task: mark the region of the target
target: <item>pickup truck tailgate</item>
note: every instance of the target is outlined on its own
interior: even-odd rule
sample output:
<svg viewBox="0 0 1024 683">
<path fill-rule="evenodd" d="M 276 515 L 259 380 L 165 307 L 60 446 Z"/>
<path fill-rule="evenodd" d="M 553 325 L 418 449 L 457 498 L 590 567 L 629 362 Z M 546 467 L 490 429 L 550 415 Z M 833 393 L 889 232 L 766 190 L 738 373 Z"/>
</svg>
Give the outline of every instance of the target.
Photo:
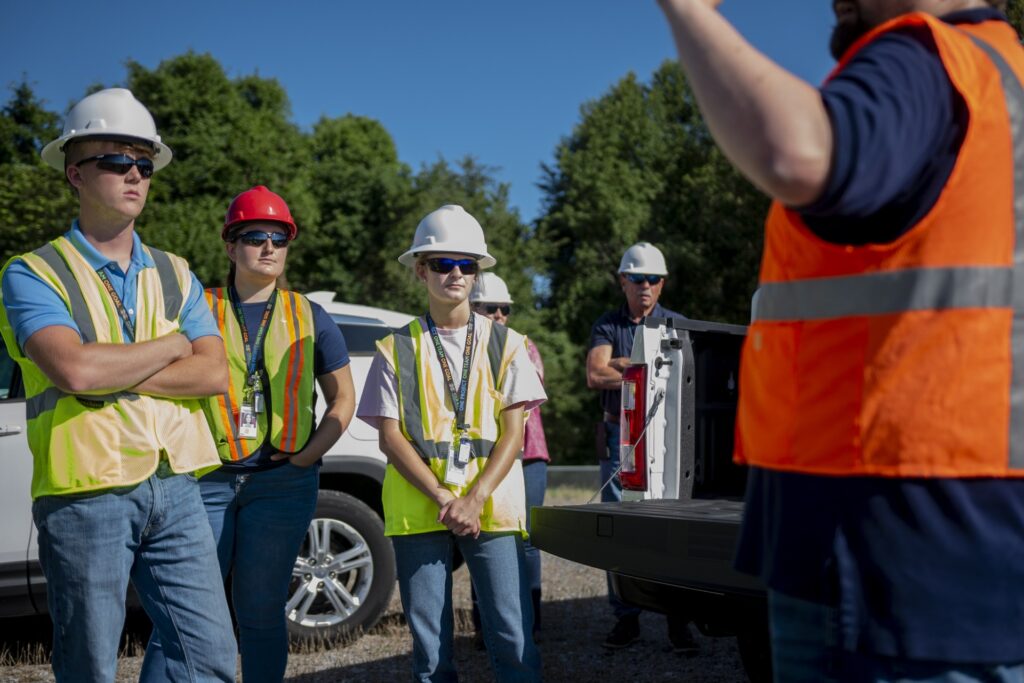
<svg viewBox="0 0 1024 683">
<path fill-rule="evenodd" d="M 583 564 L 640 579 L 693 589 L 734 594 L 763 595 L 763 585 L 757 578 L 734 571 L 732 564 L 744 503 L 732 500 L 678 500 L 670 499 L 560 506 L 541 506 L 532 509 L 532 544 L 547 552 Z"/>
</svg>

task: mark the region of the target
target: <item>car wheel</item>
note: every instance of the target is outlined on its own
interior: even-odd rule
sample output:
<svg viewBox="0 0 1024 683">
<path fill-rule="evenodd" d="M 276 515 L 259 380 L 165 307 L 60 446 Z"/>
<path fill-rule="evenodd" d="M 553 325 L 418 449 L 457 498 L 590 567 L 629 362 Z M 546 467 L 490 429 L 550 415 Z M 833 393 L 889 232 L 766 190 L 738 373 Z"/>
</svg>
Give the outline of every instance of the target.
<svg viewBox="0 0 1024 683">
<path fill-rule="evenodd" d="M 315 513 L 296 560 L 289 589 L 289 598 L 285 608 L 290 640 L 301 643 L 357 637 L 378 621 L 389 604 L 396 580 L 396 568 L 392 545 L 385 536 L 382 520 L 374 511 L 361 501 L 347 494 L 321 489 Z"/>
</svg>

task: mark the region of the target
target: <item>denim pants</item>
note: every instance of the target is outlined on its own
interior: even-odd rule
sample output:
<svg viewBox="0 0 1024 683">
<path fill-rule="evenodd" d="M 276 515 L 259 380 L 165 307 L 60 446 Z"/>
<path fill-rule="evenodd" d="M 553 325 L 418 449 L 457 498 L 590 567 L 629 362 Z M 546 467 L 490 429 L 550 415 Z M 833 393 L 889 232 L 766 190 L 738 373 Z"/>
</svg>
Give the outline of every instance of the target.
<svg viewBox="0 0 1024 683">
<path fill-rule="evenodd" d="M 285 609 L 292 572 L 298 552 L 315 510 L 318 492 L 318 467 L 300 467 L 287 463 L 273 469 L 247 474 L 215 472 L 202 478 L 199 487 L 216 543 L 221 575 L 220 582 L 230 573 L 232 577 L 232 602 L 238 627 L 242 674 L 245 683 L 278 682 L 283 679 L 288 658 L 288 640 Z"/>
<path fill-rule="evenodd" d="M 602 486 L 619 467 L 620 459 L 620 424 L 616 422 L 605 422 L 606 442 L 608 457 L 600 460 L 600 475 Z M 617 619 L 631 615 L 639 615 L 642 610 L 621 601 L 612 591 L 610 574 L 606 574 L 608 589 L 608 600 Z M 601 490 L 601 502 L 617 502 L 622 500 L 622 488 L 617 473 L 610 483 Z"/>
<path fill-rule="evenodd" d="M 453 552 L 457 545 L 466 562 L 479 600 L 484 640 L 498 683 L 541 681 L 540 656 L 532 637 L 532 612 L 523 556 L 522 537 L 515 533 L 496 534 L 483 533 L 476 539 L 441 531 L 428 533 L 392 537 L 396 557 L 399 586 L 404 611 L 413 639 L 413 680 L 433 683 L 457 681 L 453 658 L 454 609 L 451 596 Z"/>
<path fill-rule="evenodd" d="M 215 554 L 216 550 L 194 476 L 174 475 L 163 461 L 157 472 L 139 485 L 80 495 L 44 496 L 33 501 L 33 517 L 38 530 L 40 561 L 48 583 L 47 602 L 54 625 L 52 663 L 56 681 L 114 681 L 119 642 L 125 616 L 125 600 L 129 579 L 165 645 L 162 661 L 173 681 L 235 681 L 236 646 Z M 140 681 L 150 681 L 145 674 L 152 654 L 147 650 Z"/>
<path fill-rule="evenodd" d="M 849 651 L 841 648 L 841 624 L 836 608 L 791 597 L 770 589 L 768 594 L 773 673 L 774 680 L 780 683 L 835 683 L 839 682 L 892 683 L 1007 683 L 1024 681 L 1024 664 L 962 664 L 891 657 Z"/>
<path fill-rule="evenodd" d="M 531 524 L 531 507 L 543 506 L 547 482 L 547 462 L 541 458 L 522 462 L 526 502 L 526 527 L 528 534 L 532 533 Z M 534 617 L 533 630 L 535 634 L 541 629 L 541 616 L 540 612 L 542 583 L 540 550 L 532 545 L 528 537 L 524 542 L 524 557 Z M 479 632 L 481 628 L 478 601 L 475 590 L 471 588 L 472 608 L 472 618 L 475 629 Z"/>
</svg>

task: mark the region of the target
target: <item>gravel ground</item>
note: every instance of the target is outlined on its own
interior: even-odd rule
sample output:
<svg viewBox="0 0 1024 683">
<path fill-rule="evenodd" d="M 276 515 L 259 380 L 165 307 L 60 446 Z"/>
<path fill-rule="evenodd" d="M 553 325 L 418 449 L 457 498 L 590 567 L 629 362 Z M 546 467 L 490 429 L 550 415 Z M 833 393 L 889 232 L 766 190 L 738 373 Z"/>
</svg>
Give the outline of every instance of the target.
<svg viewBox="0 0 1024 683">
<path fill-rule="evenodd" d="M 629 648 L 611 653 L 599 645 L 614 622 L 606 598 L 606 586 L 603 572 L 545 554 L 543 561 L 543 632 L 540 644 L 545 680 L 554 683 L 580 683 L 605 680 L 628 681 L 687 681 L 706 683 L 746 681 L 734 638 L 710 638 L 695 634 L 702 650 L 698 656 L 686 657 L 671 652 L 666 633 L 664 616 L 645 612 L 641 617 L 642 639 Z M 386 682 L 408 680 L 411 645 L 396 588 L 392 602 L 378 626 L 358 640 L 345 645 L 292 651 L 285 680 L 300 683 L 332 683 L 338 681 Z M 54 681 L 47 662 L 49 624 L 47 619 L 0 620 L 0 682 Z M 456 611 L 456 663 L 463 681 L 493 681 L 487 654 L 474 650 L 470 617 L 469 575 L 464 567 L 455 573 L 454 596 Z M 546 504 L 566 504 L 586 501 L 590 492 L 570 489 L 551 489 Z M 135 655 L 120 658 L 117 681 L 136 681 L 142 657 Z M 130 643 L 146 638 L 145 616 L 132 618 L 127 637 Z M 129 645 L 128 652 L 139 649 Z"/>
</svg>

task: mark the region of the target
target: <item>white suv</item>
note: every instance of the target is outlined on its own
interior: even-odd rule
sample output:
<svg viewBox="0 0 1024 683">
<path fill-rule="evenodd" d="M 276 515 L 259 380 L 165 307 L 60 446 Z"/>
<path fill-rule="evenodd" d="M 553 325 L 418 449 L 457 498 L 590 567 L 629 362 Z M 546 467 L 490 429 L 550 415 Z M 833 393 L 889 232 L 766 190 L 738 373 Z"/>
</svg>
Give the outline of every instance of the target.
<svg viewBox="0 0 1024 683">
<path fill-rule="evenodd" d="M 388 605 L 395 585 L 395 563 L 392 547 L 383 534 L 381 490 L 387 460 L 378 449 L 377 431 L 355 418 L 347 431 L 324 457 L 320 477 L 320 493 L 316 512 L 295 564 L 286 611 L 291 639 L 298 641 L 330 639 L 357 634 L 375 624 Z M 0 507 L 5 522 L 0 526 L 0 618 L 46 613 L 46 586 L 38 560 L 36 530 L 31 517 L 30 485 L 33 461 L 27 445 L 24 391 L 19 370 L 0 342 L 0 448 Z M 361 392 L 377 341 L 410 321 L 412 316 L 382 309 L 336 302 L 332 292 L 312 292 L 307 298 L 323 306 L 345 335 L 357 397 Z M 318 390 L 318 420 L 325 406 Z"/>
</svg>

